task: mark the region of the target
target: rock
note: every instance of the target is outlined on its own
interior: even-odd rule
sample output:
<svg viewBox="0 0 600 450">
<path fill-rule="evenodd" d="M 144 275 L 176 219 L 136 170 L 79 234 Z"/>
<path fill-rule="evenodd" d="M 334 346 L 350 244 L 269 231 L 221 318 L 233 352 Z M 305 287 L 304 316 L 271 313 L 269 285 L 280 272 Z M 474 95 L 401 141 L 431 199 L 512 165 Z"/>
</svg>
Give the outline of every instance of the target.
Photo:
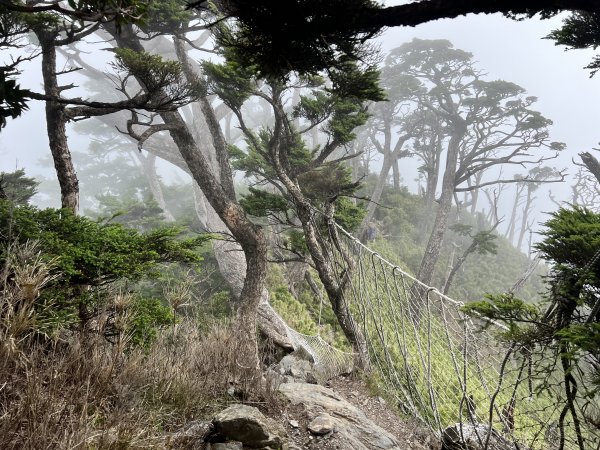
<svg viewBox="0 0 600 450">
<path fill-rule="evenodd" d="M 328 413 L 323 413 L 314 418 L 308 425 L 309 431 L 316 435 L 324 435 L 329 433 L 333 431 L 335 425 L 332 417 Z"/>
<path fill-rule="evenodd" d="M 231 442 L 221 443 L 217 443 L 211 444 L 210 450 L 242 450 L 244 445 L 240 442 L 236 441 L 229 441 Z"/>
<path fill-rule="evenodd" d="M 290 426 L 292 426 L 294 428 L 298 428 L 299 426 L 299 425 L 298 421 L 294 420 L 290 420 L 289 422 Z"/>
<path fill-rule="evenodd" d="M 316 380 L 316 378 L 312 372 L 312 365 L 308 360 L 301 359 L 291 354 L 285 356 L 279 363 L 279 373 L 282 375 L 288 375 L 300 381 L 306 382 Z"/>
<path fill-rule="evenodd" d="M 279 386 L 279 391 L 293 404 L 303 404 L 309 417 L 316 417 L 326 412 L 331 418 L 335 431 L 331 439 L 332 443 L 340 449 L 367 450 L 403 450 L 407 447 L 400 444 L 395 437 L 368 419 L 363 412 L 348 402 L 342 397 L 330 389 L 323 386 L 305 383 L 286 383 Z"/>
<path fill-rule="evenodd" d="M 169 448 L 195 448 L 196 444 L 200 449 L 202 444 L 204 440 L 213 430 L 213 426 L 211 422 L 199 421 L 193 421 L 188 423 L 179 431 L 173 434 L 168 438 Z"/>
<path fill-rule="evenodd" d="M 235 404 L 220 412 L 213 420 L 213 423 L 216 435 L 226 441 L 241 441 L 245 447 L 258 448 L 270 447 L 278 448 L 283 445 L 285 438 L 285 431 L 278 423 L 271 419 L 267 418 L 256 408 L 245 405 Z"/>
<path fill-rule="evenodd" d="M 486 424 L 458 423 L 454 425 L 446 428 L 442 433 L 442 450 L 511 450 L 524 449 L 520 445 L 518 448 L 515 444 L 501 436 L 498 432 Z"/>
</svg>

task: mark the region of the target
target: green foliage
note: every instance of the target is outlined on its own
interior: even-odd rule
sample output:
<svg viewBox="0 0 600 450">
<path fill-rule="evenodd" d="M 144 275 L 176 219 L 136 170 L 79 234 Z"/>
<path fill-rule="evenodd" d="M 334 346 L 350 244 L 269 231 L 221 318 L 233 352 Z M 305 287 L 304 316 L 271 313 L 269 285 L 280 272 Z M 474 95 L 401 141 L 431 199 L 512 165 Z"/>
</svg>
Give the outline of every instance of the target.
<svg viewBox="0 0 600 450">
<path fill-rule="evenodd" d="M 287 246 L 288 248 L 295 253 L 306 255 L 308 254 L 308 247 L 304 235 L 301 231 L 295 230 L 291 230 L 286 234 Z"/>
<path fill-rule="evenodd" d="M 194 16 L 187 8 L 187 2 L 180 0 L 154 0 L 147 3 L 146 16 L 143 24 L 142 29 L 147 32 L 172 33 L 186 26 Z"/>
<path fill-rule="evenodd" d="M 99 314 L 106 308 L 111 308 L 112 288 L 116 283 L 132 283 L 147 277 L 156 277 L 161 271 L 160 264 L 174 263 L 185 264 L 195 264 L 201 259 L 196 249 L 209 238 L 205 236 L 181 239 L 181 230 L 174 228 L 163 228 L 144 233 L 125 228 L 121 225 L 94 221 L 88 218 L 73 215 L 69 210 L 39 209 L 29 206 L 15 206 L 6 201 L 0 201 L 0 242 L 3 250 L 0 256 L 0 263 L 5 264 L 14 241 L 22 245 L 28 242 L 38 242 L 43 257 L 53 262 L 52 278 L 39 293 L 34 306 L 45 323 L 52 323 L 57 327 L 66 327 L 78 321 L 84 322 Z M 135 343 L 146 345 L 154 335 L 151 327 L 164 325 L 168 319 L 167 312 L 156 299 L 142 299 L 136 301 L 132 310 L 134 317 L 133 327 L 128 333 L 132 334 Z"/>
<path fill-rule="evenodd" d="M 570 48 L 577 49 L 591 48 L 596 49 L 600 43 L 600 14 L 596 13 L 575 12 L 563 20 L 563 27 L 550 33 L 547 37 L 556 41 L 556 45 L 564 45 Z M 596 56 L 593 60 L 586 68 L 591 70 L 591 76 L 595 75 L 600 68 L 600 57 Z"/>
<path fill-rule="evenodd" d="M 583 448 L 584 433 L 580 424 L 595 425 L 587 412 L 589 404 L 593 404 L 600 391 L 600 299 L 598 295 L 600 288 L 600 214 L 594 213 L 582 207 L 575 206 L 567 209 L 563 208 L 551 214 L 551 218 L 545 223 L 544 240 L 535 245 L 542 256 L 553 264 L 551 274 L 545 279 L 548 287 L 544 303 L 533 306 L 508 295 L 488 296 L 487 301 L 467 306 L 466 312 L 505 323 L 510 329 L 502 336 L 514 345 L 526 348 L 529 353 L 552 356 L 539 359 L 537 370 L 549 390 L 555 382 L 553 376 L 561 379 L 561 387 L 564 391 L 564 411 L 571 415 L 579 448 Z M 559 427 L 563 427 L 564 413 L 560 419 Z M 557 365 L 561 370 L 557 372 Z"/>
<path fill-rule="evenodd" d="M 30 200 L 37 192 L 37 188 L 39 184 L 34 178 L 26 177 L 23 169 L 19 169 L 11 173 L 0 172 L 0 190 L 5 195 L 7 199 L 15 205 L 24 205 L 28 204 Z"/>
<path fill-rule="evenodd" d="M 289 202 L 280 195 L 267 192 L 266 191 L 250 187 L 249 190 L 249 194 L 243 195 L 239 202 L 240 204 L 248 214 L 259 217 L 265 217 L 271 213 L 285 213 L 290 207 Z"/>
<path fill-rule="evenodd" d="M 556 264 L 554 270 L 568 276 L 575 275 L 579 277 L 583 283 L 598 284 L 600 271 L 600 261 L 594 260 L 594 257 L 600 248 L 600 215 L 586 208 L 577 206 L 567 209 L 563 208 L 551 214 L 551 218 L 544 224 L 546 228 L 541 234 L 545 239 L 535 246 L 542 254 L 545 259 L 552 261 Z"/>
<path fill-rule="evenodd" d="M 203 63 L 203 69 L 209 80 L 208 87 L 209 92 L 218 96 L 233 110 L 239 110 L 246 100 L 251 96 L 254 91 L 254 82 L 253 78 L 254 74 L 250 68 L 241 64 L 234 59 L 227 59 L 225 63 L 221 64 L 212 63 L 207 61 Z"/>
<path fill-rule="evenodd" d="M 90 211 L 91 216 L 110 217 L 110 222 L 120 224 L 142 231 L 147 231 L 161 227 L 165 225 L 163 212 L 154 199 L 147 195 L 141 201 L 134 197 L 111 195 L 98 195 L 99 209 L 99 213 Z"/>
<path fill-rule="evenodd" d="M 0 129 L 5 127 L 7 123 L 7 118 L 14 118 L 19 117 L 22 113 L 28 109 L 27 100 L 30 94 L 30 91 L 26 89 L 21 89 L 20 87 L 14 79 L 8 79 L 4 71 L 0 71 Z"/>
<path fill-rule="evenodd" d="M 385 207 L 376 209 L 374 220 L 381 229 L 380 236 L 373 244 L 380 254 L 412 273 L 417 273 L 424 252 L 425 240 L 434 214 L 427 210 L 422 197 L 408 192 L 406 188 L 395 190 L 390 187 L 385 187 L 380 201 Z M 473 301 L 481 299 L 485 292 L 501 292 L 509 290 L 530 264 L 530 260 L 503 237 L 484 230 L 482 252 L 475 252 L 468 257 L 457 273 L 449 293 L 451 297 L 464 301 Z M 447 272 L 447 266 L 453 251 L 454 243 L 464 251 L 472 244 L 473 238 L 468 235 L 480 226 L 478 219 L 463 211 L 457 226 L 451 226 L 458 231 L 450 230 L 443 244 L 441 254 L 434 277 L 434 285 L 443 286 Z M 525 299 L 532 301 L 538 298 L 543 289 L 541 278 L 546 272 L 544 266 L 540 266 L 534 276 L 530 277 L 519 293 Z M 368 177 L 365 188 L 366 192 L 375 180 Z"/>
<path fill-rule="evenodd" d="M 78 12 L 92 16 L 98 15 L 105 20 L 110 20 L 114 21 L 118 31 L 122 25 L 132 23 L 140 23 L 145 17 L 149 2 L 137 0 L 68 0 L 69 7 L 77 13 Z"/>
<path fill-rule="evenodd" d="M 495 241 L 497 237 L 493 230 L 486 230 L 477 232 L 474 236 L 472 233 L 473 226 L 471 225 L 461 223 L 457 223 L 450 226 L 449 229 L 461 236 L 470 237 L 472 241 L 469 247 L 469 253 L 476 252 L 481 255 L 490 254 L 496 254 L 498 247 Z"/>
<path fill-rule="evenodd" d="M 346 197 L 341 197 L 336 202 L 336 209 L 334 215 L 335 221 L 345 229 L 349 231 L 357 231 L 361 224 L 366 213 L 366 209 L 362 203 L 356 203 Z"/>
<path fill-rule="evenodd" d="M 165 61 L 161 56 L 143 52 L 137 52 L 128 48 L 115 48 L 116 59 L 115 68 L 136 77 L 143 86 L 150 97 L 156 103 L 155 107 L 159 109 L 176 108 L 196 100 L 207 93 L 204 84 L 199 78 L 189 81 L 183 76 L 181 63 L 177 61 Z"/>
<path fill-rule="evenodd" d="M 158 330 L 172 324 L 174 319 L 173 312 L 170 308 L 162 303 L 161 300 L 154 298 L 135 297 L 132 306 L 132 318 L 131 323 L 126 331 L 130 335 L 131 343 L 136 346 L 147 348 L 155 341 L 158 335 Z"/>
<path fill-rule="evenodd" d="M 271 304 L 289 326 L 298 332 L 309 335 L 316 335 L 318 331 L 318 327 L 308 311 L 306 306 L 294 298 L 285 287 L 281 287 L 272 292 Z"/>
<path fill-rule="evenodd" d="M 508 332 L 504 334 L 505 338 L 509 340 L 514 338 L 518 334 L 522 337 L 528 334 L 521 325 L 524 323 L 529 323 L 534 324 L 540 320 L 541 316 L 541 312 L 538 306 L 527 303 L 522 300 L 515 297 L 514 294 L 502 293 L 504 294 L 485 294 L 485 301 L 471 302 L 465 305 L 462 309 L 465 313 L 469 314 L 475 317 L 480 317 L 489 320 L 483 322 L 484 327 L 490 326 L 493 321 L 501 320 L 509 327 Z M 531 325 L 526 327 L 529 332 L 533 330 L 534 325 Z"/>
<path fill-rule="evenodd" d="M 193 239 L 176 240 L 182 231 L 174 228 L 165 228 L 142 234 L 117 224 L 95 222 L 87 218 L 73 215 L 66 210 L 45 209 L 41 210 L 28 206 L 10 209 L 4 201 L 0 206 L 0 232 L 5 240 L 11 226 L 18 231 L 18 239 L 22 241 L 31 240 L 40 241 L 45 253 L 58 258 L 57 268 L 66 278 L 62 281 L 77 285 L 101 285 L 125 278 L 135 280 L 157 271 L 157 263 L 176 262 L 192 263 L 198 261 L 198 256 L 195 250 L 206 238 L 201 236 Z"/>
<path fill-rule="evenodd" d="M 355 29 L 352 25 L 365 9 L 379 8 L 379 4 L 372 0 L 333 0 L 325 2 L 318 0 L 291 0 L 284 2 L 273 0 L 262 0 L 251 3 L 236 1 L 219 4 L 220 12 L 227 17 L 235 17 L 231 31 L 220 36 L 220 44 L 232 49 L 243 66 L 256 66 L 261 76 L 280 78 L 293 71 L 303 74 L 314 74 L 333 67 L 343 66 L 346 60 L 364 60 L 369 57 L 370 49 L 364 42 L 378 30 Z M 204 2 L 194 2 L 199 7 Z"/>
</svg>

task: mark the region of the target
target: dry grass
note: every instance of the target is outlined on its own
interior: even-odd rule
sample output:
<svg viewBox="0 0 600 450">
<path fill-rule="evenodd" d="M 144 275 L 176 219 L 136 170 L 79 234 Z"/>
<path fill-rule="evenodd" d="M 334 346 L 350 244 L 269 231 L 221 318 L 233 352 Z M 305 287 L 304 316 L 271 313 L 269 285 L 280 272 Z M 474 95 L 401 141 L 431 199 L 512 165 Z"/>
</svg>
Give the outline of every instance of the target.
<svg viewBox="0 0 600 450">
<path fill-rule="evenodd" d="M 123 351 L 126 346 L 108 344 L 98 332 L 62 332 L 60 341 L 39 338 L 33 302 L 41 286 L 38 281 L 26 285 L 15 281 L 15 271 L 6 266 L 2 270 L 0 306 L 0 449 L 86 449 L 165 448 L 165 437 L 191 420 L 208 417 L 227 401 L 263 401 L 269 393 L 256 374 L 244 371 L 237 361 L 242 346 L 233 325 L 226 323 L 214 323 L 208 333 L 201 334 L 198 327 L 191 319 L 163 331 L 150 349 Z M 23 270 L 22 280 L 37 273 L 38 280 L 48 279 L 49 268 L 35 262 L 36 253 L 35 249 L 11 264 L 18 263 Z M 233 390 L 237 398 L 231 398 Z M 120 344 L 128 339 L 124 336 Z"/>
<path fill-rule="evenodd" d="M 170 332 L 163 335 L 147 353 L 135 352 L 124 354 L 114 347 L 90 336 L 84 341 L 75 338 L 72 343 L 48 350 L 30 342 L 26 344 L 28 351 L 13 353 L 12 359 L 3 361 L 0 371 L 0 449 L 134 448 L 160 446 L 161 438 L 193 419 L 208 417 L 235 393 L 236 400 L 257 401 L 265 398 L 265 387 L 242 371 L 236 361 L 238 343 L 230 325 L 215 325 L 207 335 L 200 336 L 190 324 L 180 325 L 174 340 Z"/>
</svg>

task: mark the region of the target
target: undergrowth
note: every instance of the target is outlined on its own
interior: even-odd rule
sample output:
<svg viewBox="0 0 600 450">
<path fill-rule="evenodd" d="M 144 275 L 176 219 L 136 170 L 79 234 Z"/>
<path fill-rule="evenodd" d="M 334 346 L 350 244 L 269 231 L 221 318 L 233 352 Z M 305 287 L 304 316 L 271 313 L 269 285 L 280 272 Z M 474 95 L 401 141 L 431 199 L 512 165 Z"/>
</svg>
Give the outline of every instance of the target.
<svg viewBox="0 0 600 450">
<path fill-rule="evenodd" d="M 28 243 L 11 245 L 4 253 L 6 257 L 0 281 L 0 438 L 0 449 L 143 448 L 164 448 L 168 443 L 170 435 L 191 420 L 207 418 L 227 401 L 273 401 L 271 388 L 260 383 L 256 373 L 248 374 L 237 362 L 242 344 L 235 327 L 228 320 L 199 324 L 194 317 L 176 318 L 171 326 L 157 329 L 154 341 L 146 346 L 136 345 L 131 325 L 137 318 L 128 307 L 127 294 L 119 294 L 112 300 L 110 341 L 104 331 L 103 314 L 99 314 L 92 327 L 66 327 L 62 320 L 58 329 L 52 324 L 53 334 L 44 333 L 50 316 L 38 305 L 40 293 L 57 276 L 53 259 L 45 259 L 37 244 Z"/>
</svg>

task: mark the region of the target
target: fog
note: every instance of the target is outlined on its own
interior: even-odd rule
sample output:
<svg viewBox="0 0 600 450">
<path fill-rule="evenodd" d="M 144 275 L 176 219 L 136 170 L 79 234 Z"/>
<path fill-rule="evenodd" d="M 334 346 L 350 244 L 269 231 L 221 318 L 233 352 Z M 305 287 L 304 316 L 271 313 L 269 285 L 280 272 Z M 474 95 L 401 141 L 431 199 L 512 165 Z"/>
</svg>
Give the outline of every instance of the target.
<svg viewBox="0 0 600 450">
<path fill-rule="evenodd" d="M 598 142 L 596 105 L 600 96 L 600 79 L 590 77 L 589 71 L 583 68 L 593 59 L 594 51 L 568 51 L 543 37 L 561 24 L 561 16 L 544 22 L 536 19 L 515 22 L 499 15 L 485 16 L 469 16 L 450 20 L 441 20 L 410 28 L 395 28 L 384 31 L 376 40 L 383 58 L 392 49 L 415 38 L 424 39 L 448 39 L 458 48 L 472 53 L 479 69 L 487 73 L 487 80 L 501 79 L 516 83 L 527 90 L 527 95 L 539 97 L 534 107 L 554 123 L 549 129 L 551 141 L 565 142 L 566 148 L 557 159 L 546 163 L 558 169 L 566 169 L 567 178 L 564 183 L 547 185 L 538 190 L 532 212 L 533 230 L 545 217 L 543 212 L 555 210 L 558 205 L 550 200 L 550 191 L 554 201 L 570 201 L 572 176 L 578 169 L 572 161 L 579 161 L 578 153 L 591 150 Z M 0 135 L 0 170 L 8 172 L 23 167 L 29 175 L 51 179 L 55 177 L 49 156 L 42 102 L 31 101 L 29 110 L 16 120 L 10 120 Z M 110 73 L 111 53 L 104 51 L 106 44 L 98 40 L 82 49 L 96 62 Z M 38 91 L 42 91 L 38 60 L 27 65 L 19 79 L 22 86 Z M 414 193 L 417 189 L 417 161 L 406 159 L 399 164 L 402 181 Z M 71 123 L 68 130 L 70 144 L 77 165 L 79 152 L 85 152 L 89 143 L 89 136 L 79 134 Z M 164 181 L 170 183 L 187 177 L 181 171 L 166 163 L 159 163 L 158 170 Z M 56 183 L 45 184 L 37 200 L 45 205 L 49 195 L 56 203 L 59 196 Z M 64 78 L 82 87 L 67 94 L 85 96 L 84 78 L 74 74 Z M 508 201 L 500 204 L 500 215 L 505 218 L 511 209 Z M 503 169 L 510 177 L 524 168 L 517 167 Z M 377 172 L 381 163 L 376 157 L 370 170 Z M 81 179 L 82 189 L 86 189 L 86 181 Z"/>
</svg>

